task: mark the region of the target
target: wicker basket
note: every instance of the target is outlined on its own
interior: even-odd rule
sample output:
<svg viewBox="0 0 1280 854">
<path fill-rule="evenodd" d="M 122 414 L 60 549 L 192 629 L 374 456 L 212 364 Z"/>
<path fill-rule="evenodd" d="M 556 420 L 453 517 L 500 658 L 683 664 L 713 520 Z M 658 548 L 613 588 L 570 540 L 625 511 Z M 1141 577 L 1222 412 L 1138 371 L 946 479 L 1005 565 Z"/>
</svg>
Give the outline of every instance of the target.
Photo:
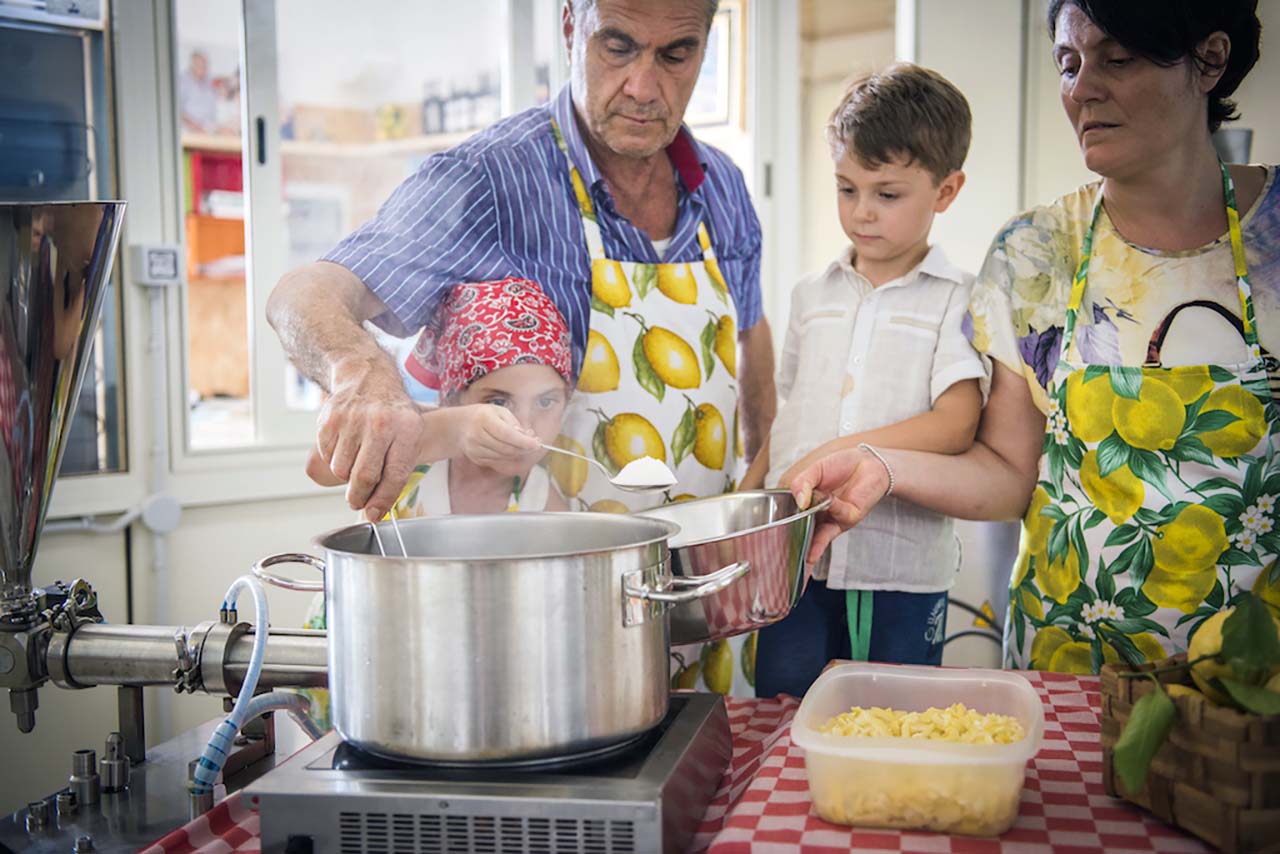
<svg viewBox="0 0 1280 854">
<path fill-rule="evenodd" d="M 1113 768 L 1112 751 L 1135 701 L 1155 688 L 1147 678 L 1119 678 L 1121 672 L 1152 669 L 1186 660 L 1184 655 L 1136 668 L 1112 663 L 1104 666 L 1101 673 L 1102 712 L 1101 734 L 1104 756 L 1103 774 L 1106 793 L 1138 804 L 1169 824 L 1176 825 L 1226 852 L 1280 852 L 1280 716 L 1251 715 L 1214 704 L 1201 695 L 1173 697 L 1179 715 L 1166 742 L 1154 757 L 1145 787 L 1136 793 L 1127 793 Z M 1186 670 L 1157 675 L 1162 683 L 1193 685 Z"/>
</svg>

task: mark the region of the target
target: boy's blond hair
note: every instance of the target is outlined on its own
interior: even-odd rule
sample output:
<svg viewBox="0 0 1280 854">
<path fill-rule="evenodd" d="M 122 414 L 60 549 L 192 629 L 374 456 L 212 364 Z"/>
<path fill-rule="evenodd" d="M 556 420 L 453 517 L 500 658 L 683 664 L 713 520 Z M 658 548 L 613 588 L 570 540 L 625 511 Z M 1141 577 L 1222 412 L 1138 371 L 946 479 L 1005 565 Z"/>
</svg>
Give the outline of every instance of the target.
<svg viewBox="0 0 1280 854">
<path fill-rule="evenodd" d="M 938 73 L 910 63 L 899 63 L 853 81 L 830 117 L 826 130 L 833 158 L 839 159 L 849 153 L 868 168 L 878 167 L 904 156 L 930 172 L 936 183 L 962 168 L 970 144 L 972 118 L 967 100 L 957 88 Z"/>
</svg>

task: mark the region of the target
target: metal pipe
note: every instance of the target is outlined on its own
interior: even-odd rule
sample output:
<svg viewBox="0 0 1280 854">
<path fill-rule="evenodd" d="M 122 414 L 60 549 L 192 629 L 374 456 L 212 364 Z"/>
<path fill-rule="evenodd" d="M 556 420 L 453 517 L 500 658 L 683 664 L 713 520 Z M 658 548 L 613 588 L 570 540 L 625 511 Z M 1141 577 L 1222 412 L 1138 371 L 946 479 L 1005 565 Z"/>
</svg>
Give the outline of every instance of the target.
<svg viewBox="0 0 1280 854">
<path fill-rule="evenodd" d="M 63 656 L 63 667 L 68 683 L 77 686 L 104 685 L 174 685 L 174 671 L 182 666 L 175 637 L 186 639 L 187 629 L 174 626 L 156 626 L 91 624 L 79 627 L 70 637 L 56 633 L 49 647 L 51 674 L 59 669 L 54 656 Z M 272 628 L 269 633 L 259 687 L 327 687 L 327 640 L 324 631 Z M 236 633 L 225 647 L 207 643 L 202 648 L 201 656 L 215 656 L 214 662 L 203 662 L 206 667 L 220 660 L 226 684 L 237 684 L 244 678 L 252 648 L 254 631 Z M 193 662 L 198 670 L 202 662 Z"/>
</svg>

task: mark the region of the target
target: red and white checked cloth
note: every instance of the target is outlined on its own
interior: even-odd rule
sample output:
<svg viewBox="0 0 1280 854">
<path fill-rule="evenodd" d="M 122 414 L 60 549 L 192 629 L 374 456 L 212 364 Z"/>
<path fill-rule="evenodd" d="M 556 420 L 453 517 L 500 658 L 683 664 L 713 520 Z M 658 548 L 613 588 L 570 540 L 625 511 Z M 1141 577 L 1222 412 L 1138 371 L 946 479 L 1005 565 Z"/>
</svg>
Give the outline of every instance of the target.
<svg viewBox="0 0 1280 854">
<path fill-rule="evenodd" d="M 1098 678 L 1030 672 L 1026 676 L 1041 695 L 1046 712 L 1043 746 L 1028 767 L 1018 821 L 1008 833 L 997 839 L 844 827 L 827 823 L 812 813 L 802 751 L 792 745 L 788 729 L 800 702 L 788 696 L 765 700 L 729 698 L 728 707 L 733 743 L 733 759 L 694 839 L 694 850 L 716 854 L 745 854 L 749 852 L 802 852 L 806 854 L 835 854 L 839 852 L 927 852 L 931 854 L 1076 854 L 1083 852 L 1164 852 L 1192 854 L 1211 850 L 1206 845 L 1131 805 L 1108 797 L 1103 790 L 1099 728 L 1100 700 Z M 141 854 L 238 854 L 259 851 L 258 815 L 243 806 L 238 792 L 206 814 L 148 848 Z"/>
</svg>

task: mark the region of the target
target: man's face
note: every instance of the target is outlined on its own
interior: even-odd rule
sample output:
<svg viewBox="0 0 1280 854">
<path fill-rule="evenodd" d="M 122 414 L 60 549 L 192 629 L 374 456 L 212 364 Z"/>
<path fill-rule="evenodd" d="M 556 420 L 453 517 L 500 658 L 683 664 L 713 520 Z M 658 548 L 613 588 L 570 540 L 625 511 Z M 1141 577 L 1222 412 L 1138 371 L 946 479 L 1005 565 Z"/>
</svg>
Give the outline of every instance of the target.
<svg viewBox="0 0 1280 854">
<path fill-rule="evenodd" d="M 201 53 L 195 51 L 191 56 L 190 65 L 191 75 L 198 80 L 205 80 L 208 74 L 208 59 Z"/>
<path fill-rule="evenodd" d="M 574 20 L 571 7 L 566 3 L 564 31 L 571 58 L 572 89 L 574 101 L 594 141 L 619 155 L 643 159 L 653 156 L 671 142 L 679 128 L 698 77 L 705 50 L 707 24 L 703 0 L 600 0 L 581 20 Z"/>
</svg>

